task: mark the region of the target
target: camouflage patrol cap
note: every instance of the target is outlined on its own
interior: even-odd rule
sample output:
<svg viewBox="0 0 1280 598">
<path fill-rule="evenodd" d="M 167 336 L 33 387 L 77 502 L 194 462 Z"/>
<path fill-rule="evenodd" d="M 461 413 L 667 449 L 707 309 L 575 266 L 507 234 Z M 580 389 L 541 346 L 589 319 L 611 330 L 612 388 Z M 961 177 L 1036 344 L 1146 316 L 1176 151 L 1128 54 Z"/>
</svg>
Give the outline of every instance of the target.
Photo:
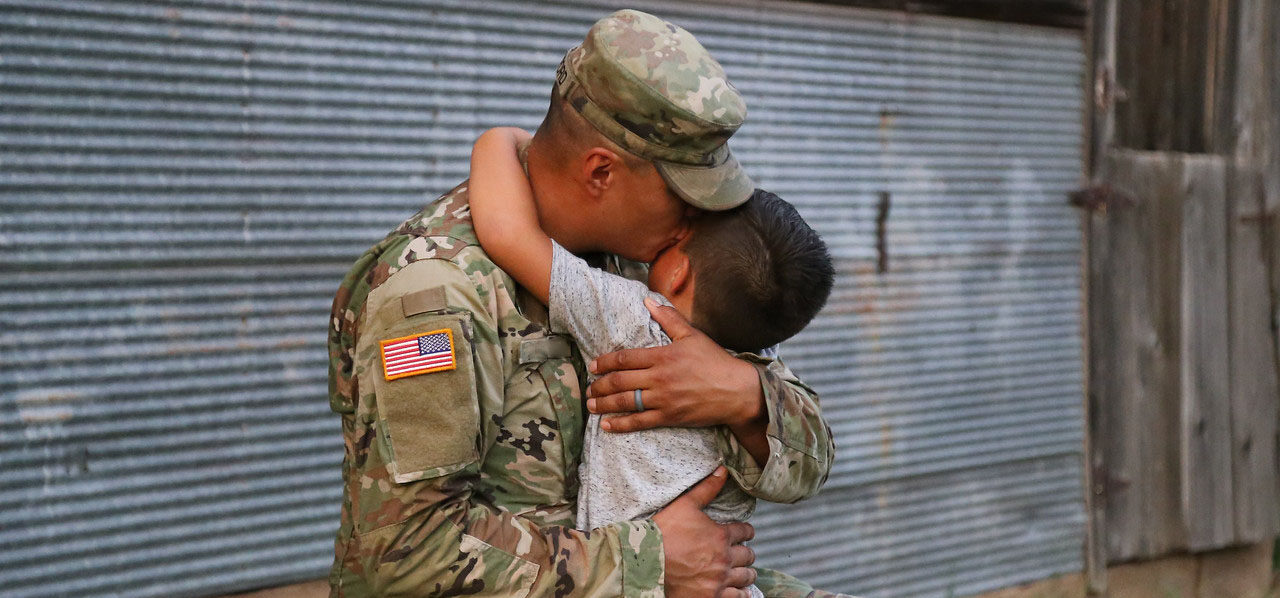
<svg viewBox="0 0 1280 598">
<path fill-rule="evenodd" d="M 746 107 L 738 91 L 729 83 L 722 67 L 688 31 L 647 13 L 622 9 L 594 23 L 582 44 L 568 51 L 557 72 L 556 92 L 604 136 L 634 154 L 652 161 L 673 192 L 690 204 L 706 210 L 725 210 L 744 203 L 756 187 L 730 152 L 726 142 L 745 120 Z"/>
</svg>

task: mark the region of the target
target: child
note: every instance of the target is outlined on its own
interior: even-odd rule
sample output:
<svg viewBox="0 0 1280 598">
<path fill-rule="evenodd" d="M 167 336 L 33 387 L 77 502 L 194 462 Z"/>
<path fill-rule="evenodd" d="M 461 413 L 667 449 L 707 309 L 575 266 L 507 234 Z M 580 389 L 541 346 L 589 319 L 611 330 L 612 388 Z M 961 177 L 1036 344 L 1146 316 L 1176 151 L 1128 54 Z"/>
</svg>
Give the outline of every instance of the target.
<svg viewBox="0 0 1280 598">
<path fill-rule="evenodd" d="M 670 340 L 646 310 L 645 299 L 674 307 L 690 322 L 722 346 L 733 351 L 758 352 L 788 338 L 805 326 L 824 304 L 832 284 L 832 266 L 824 244 L 787 202 L 758 189 L 744 205 L 726 211 L 697 213 L 684 237 L 656 257 L 649 268 L 648 285 L 596 269 L 554 242 L 540 229 L 532 194 L 516 148 L 530 136 L 520 129 L 500 128 L 485 132 L 473 147 L 469 188 L 472 222 L 485 253 L 523 287 L 548 305 L 551 330 L 572 334 L 587 362 L 605 353 L 628 348 L 670 344 Z M 586 530 L 618 521 L 648 517 L 710 473 L 721 461 L 716 435 L 730 432 L 711 428 L 659 428 L 624 434 L 601 432 L 599 415 L 591 415 L 585 430 L 576 526 Z M 754 499 L 736 484 L 728 484 L 705 511 L 719 522 L 745 520 L 754 508 Z"/>
</svg>

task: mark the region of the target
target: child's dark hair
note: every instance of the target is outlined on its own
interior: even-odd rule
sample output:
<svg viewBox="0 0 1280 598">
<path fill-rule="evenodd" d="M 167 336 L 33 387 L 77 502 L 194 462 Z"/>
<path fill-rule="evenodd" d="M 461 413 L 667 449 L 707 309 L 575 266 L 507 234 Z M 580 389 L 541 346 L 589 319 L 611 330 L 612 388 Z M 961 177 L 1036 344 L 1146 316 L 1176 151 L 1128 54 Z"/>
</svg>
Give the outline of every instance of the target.
<svg viewBox="0 0 1280 598">
<path fill-rule="evenodd" d="M 701 213 L 693 223 L 693 233 L 684 249 L 690 260 L 695 283 L 692 323 L 718 343 L 729 350 L 755 352 L 775 345 L 799 332 L 823 308 L 832 287 L 833 267 L 825 244 L 818 235 L 800 216 L 793 206 L 772 193 L 757 189 L 743 205 L 727 211 Z"/>
</svg>

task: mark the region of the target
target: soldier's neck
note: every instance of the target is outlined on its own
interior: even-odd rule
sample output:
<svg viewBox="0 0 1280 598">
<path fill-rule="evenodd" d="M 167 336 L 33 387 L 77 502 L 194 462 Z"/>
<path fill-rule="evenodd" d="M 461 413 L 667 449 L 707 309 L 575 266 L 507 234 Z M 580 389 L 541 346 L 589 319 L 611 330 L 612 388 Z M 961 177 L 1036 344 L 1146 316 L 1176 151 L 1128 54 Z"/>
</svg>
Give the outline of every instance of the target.
<svg viewBox="0 0 1280 598">
<path fill-rule="evenodd" d="M 554 145 L 555 139 L 536 134 L 522 156 L 532 190 L 541 227 L 554 240 L 572 251 L 582 251 L 593 244 L 590 228 L 584 219 L 584 212 L 579 193 L 572 179 L 563 169 L 562 154 Z"/>
<path fill-rule="evenodd" d="M 529 181 L 538 210 L 539 214 L 543 215 L 547 206 L 543 202 L 554 201 L 565 196 L 564 190 L 558 187 L 562 175 L 556 170 L 555 158 L 556 154 L 549 145 L 552 141 L 545 135 L 535 134 L 528 144 L 519 149 L 519 155 Z"/>
<path fill-rule="evenodd" d="M 539 132 L 525 145 L 519 148 L 519 155 L 534 192 L 535 197 L 545 197 L 542 193 L 551 191 L 540 187 L 546 187 L 546 181 L 554 180 L 555 174 L 552 168 L 552 159 L 553 153 L 548 145 L 550 141 L 547 135 Z"/>
</svg>

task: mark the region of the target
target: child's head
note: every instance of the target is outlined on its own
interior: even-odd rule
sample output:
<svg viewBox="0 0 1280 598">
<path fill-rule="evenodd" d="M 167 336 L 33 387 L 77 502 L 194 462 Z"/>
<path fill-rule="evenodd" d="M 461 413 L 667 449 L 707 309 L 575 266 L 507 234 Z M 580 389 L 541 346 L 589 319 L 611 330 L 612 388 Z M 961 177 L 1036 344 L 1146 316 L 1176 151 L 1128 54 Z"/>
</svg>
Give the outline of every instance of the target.
<svg viewBox="0 0 1280 598">
<path fill-rule="evenodd" d="M 815 316 L 825 303 L 832 287 L 833 269 L 825 244 L 799 215 L 793 206 L 771 193 L 757 189 L 746 203 L 729 211 L 700 213 L 694 220 L 689 235 L 673 248 L 687 256 L 687 267 L 692 276 L 677 289 L 691 295 L 691 300 L 677 301 L 664 284 L 671 268 L 663 263 L 663 255 L 654 263 L 650 279 L 650 287 L 667 295 L 692 323 L 723 347 L 737 351 L 758 351 L 772 346 L 796 334 Z"/>
</svg>

